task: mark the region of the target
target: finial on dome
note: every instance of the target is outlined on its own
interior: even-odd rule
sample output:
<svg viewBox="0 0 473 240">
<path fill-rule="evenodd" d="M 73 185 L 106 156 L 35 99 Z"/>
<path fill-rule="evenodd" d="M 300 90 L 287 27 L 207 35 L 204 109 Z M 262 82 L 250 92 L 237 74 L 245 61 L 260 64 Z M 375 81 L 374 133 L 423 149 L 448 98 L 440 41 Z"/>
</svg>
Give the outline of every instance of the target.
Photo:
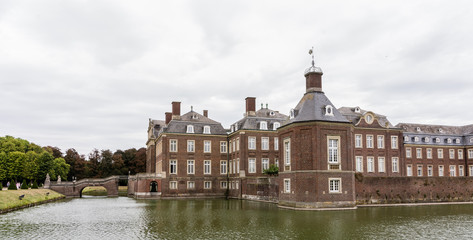
<svg viewBox="0 0 473 240">
<path fill-rule="evenodd" d="M 314 54 L 314 47 L 311 47 L 313 48 L 309 49 L 309 56 L 310 54 L 312 59 L 312 63 L 311 67 L 307 68 L 305 71 L 304 75 L 307 75 L 309 73 L 318 73 L 322 74 L 322 71 L 320 67 L 315 67 Z"/>
</svg>

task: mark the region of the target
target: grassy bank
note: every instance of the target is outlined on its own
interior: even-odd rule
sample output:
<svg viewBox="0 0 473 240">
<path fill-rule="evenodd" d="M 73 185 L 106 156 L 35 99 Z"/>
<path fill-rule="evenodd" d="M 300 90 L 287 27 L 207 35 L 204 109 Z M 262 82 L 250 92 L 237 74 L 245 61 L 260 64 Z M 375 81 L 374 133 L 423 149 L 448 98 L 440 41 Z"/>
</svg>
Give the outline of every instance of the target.
<svg viewBox="0 0 473 240">
<path fill-rule="evenodd" d="M 82 195 L 95 196 L 107 196 L 107 191 L 104 187 L 96 186 L 89 186 L 91 187 L 87 187 L 82 190 Z M 118 193 L 119 196 L 127 196 L 127 186 L 119 186 Z"/>
<path fill-rule="evenodd" d="M 48 189 L 30 189 L 26 190 L 4 190 L 0 191 L 0 212 L 7 211 L 11 209 L 19 208 L 33 204 L 37 204 L 42 202 L 54 200 L 55 199 L 64 198 L 64 195 L 58 193 Z M 21 201 L 18 197 L 24 194 L 24 197 Z"/>
</svg>

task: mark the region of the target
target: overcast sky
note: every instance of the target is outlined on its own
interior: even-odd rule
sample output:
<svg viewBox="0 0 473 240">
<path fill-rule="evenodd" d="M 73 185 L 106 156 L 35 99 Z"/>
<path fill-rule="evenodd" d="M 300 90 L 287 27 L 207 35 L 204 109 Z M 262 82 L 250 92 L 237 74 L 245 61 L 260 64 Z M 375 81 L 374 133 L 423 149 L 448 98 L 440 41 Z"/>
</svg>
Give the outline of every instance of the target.
<svg viewBox="0 0 473 240">
<path fill-rule="evenodd" d="M 336 107 L 356 106 L 385 115 L 394 125 L 400 122 L 452 125 L 473 124 L 472 98 L 473 94 L 473 5 L 471 1 L 292 1 L 101 1 L 97 0 L 83 1 L 2 1 L 0 5 L 0 136 L 9 135 L 26 139 L 42 146 L 51 145 L 65 150 L 73 148 L 86 155 L 94 148 L 110 150 L 146 147 L 148 119 L 164 119 L 164 112 L 171 111 L 171 101 L 182 101 L 181 113 L 187 113 L 192 105 L 197 112 L 208 109 L 210 118 L 219 121 L 227 128 L 243 116 L 245 96 L 257 97 L 257 106 L 268 103 L 270 108 L 286 114 L 298 103 L 305 90 L 304 69 L 310 66 L 309 48 L 315 46 L 315 64 L 323 69 L 323 90 Z"/>
</svg>

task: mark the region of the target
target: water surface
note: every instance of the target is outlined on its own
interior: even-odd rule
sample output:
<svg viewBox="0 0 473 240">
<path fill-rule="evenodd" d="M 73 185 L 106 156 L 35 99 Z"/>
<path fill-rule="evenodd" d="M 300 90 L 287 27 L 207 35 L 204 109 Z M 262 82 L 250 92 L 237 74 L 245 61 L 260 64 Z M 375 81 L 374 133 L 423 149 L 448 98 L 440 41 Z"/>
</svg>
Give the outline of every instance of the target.
<svg viewBox="0 0 473 240">
<path fill-rule="evenodd" d="M 445 205 L 360 208 L 356 210 L 334 211 L 298 211 L 282 209 L 273 204 L 248 201 L 232 200 L 136 200 L 124 197 L 112 198 L 91 197 L 61 201 L 0 215 L 0 239 L 469 239 L 473 238 L 473 205 Z"/>
</svg>

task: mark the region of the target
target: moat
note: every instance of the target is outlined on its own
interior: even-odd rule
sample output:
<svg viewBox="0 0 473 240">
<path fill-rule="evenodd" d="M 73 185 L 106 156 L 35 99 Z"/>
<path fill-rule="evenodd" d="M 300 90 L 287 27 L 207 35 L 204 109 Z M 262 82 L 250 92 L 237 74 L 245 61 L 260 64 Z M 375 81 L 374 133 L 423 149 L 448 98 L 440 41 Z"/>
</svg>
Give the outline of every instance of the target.
<svg viewBox="0 0 473 240">
<path fill-rule="evenodd" d="M 372 207 L 359 208 L 355 210 L 333 211 L 296 211 L 278 208 L 275 204 L 249 201 L 233 200 L 136 200 L 124 197 L 113 198 L 89 197 L 90 198 L 70 199 L 0 215 L 0 239 L 470 239 L 473 234 L 473 204 L 420 206 Z"/>
</svg>

